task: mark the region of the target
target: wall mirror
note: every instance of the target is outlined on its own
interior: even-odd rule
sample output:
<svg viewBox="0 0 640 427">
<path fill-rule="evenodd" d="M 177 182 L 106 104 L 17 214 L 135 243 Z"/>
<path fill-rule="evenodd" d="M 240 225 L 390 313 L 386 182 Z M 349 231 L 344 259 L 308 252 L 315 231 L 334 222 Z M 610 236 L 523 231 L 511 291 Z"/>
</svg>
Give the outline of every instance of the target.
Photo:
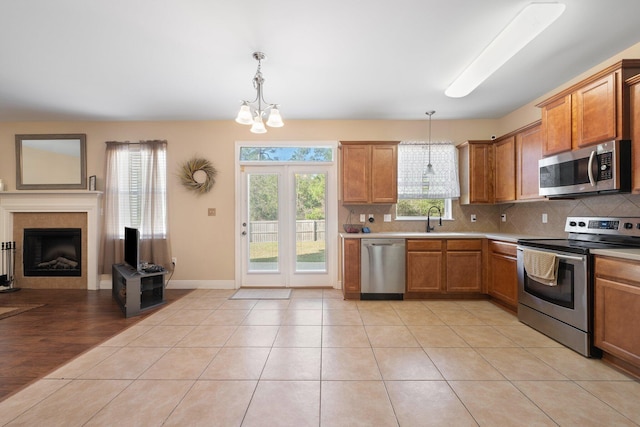
<svg viewBox="0 0 640 427">
<path fill-rule="evenodd" d="M 31 135 L 16 135 L 16 188 L 20 190 L 78 189 L 86 189 L 86 134 L 33 134 Z"/>
</svg>

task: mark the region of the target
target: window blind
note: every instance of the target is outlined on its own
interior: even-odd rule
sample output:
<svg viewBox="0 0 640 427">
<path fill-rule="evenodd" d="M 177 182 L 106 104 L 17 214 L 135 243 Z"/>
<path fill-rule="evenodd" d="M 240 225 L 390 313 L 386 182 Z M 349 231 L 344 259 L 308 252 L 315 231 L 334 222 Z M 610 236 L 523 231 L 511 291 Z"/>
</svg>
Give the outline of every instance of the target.
<svg viewBox="0 0 640 427">
<path fill-rule="evenodd" d="M 460 194 L 458 171 L 458 165 L 457 150 L 452 142 L 431 142 L 430 147 L 430 156 L 433 172 L 432 174 L 427 173 L 427 166 L 429 162 L 429 144 L 423 141 L 402 141 L 398 147 L 398 199 L 440 199 L 459 198 Z"/>
</svg>

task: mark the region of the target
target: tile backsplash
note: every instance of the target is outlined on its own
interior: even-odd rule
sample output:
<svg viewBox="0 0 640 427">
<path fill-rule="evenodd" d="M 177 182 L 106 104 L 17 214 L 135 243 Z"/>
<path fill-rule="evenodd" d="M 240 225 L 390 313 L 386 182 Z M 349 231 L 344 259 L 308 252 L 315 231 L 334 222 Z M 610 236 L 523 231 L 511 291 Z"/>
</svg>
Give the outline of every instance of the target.
<svg viewBox="0 0 640 427">
<path fill-rule="evenodd" d="M 524 203 L 516 203 L 500 205 L 499 215 L 503 213 L 507 214 L 507 221 L 500 224 L 500 232 L 559 237 L 566 237 L 564 229 L 566 218 L 570 216 L 616 216 L 620 217 L 631 216 L 640 217 L 640 195 L 622 194 L 614 195 L 604 195 L 568 200 L 553 200 Z M 547 224 L 542 223 L 542 216 L 546 212 L 548 219 Z"/>
<path fill-rule="evenodd" d="M 373 224 L 367 221 L 365 225 L 369 227 L 372 232 L 425 232 L 427 220 L 395 220 L 395 205 L 349 205 L 340 207 L 339 217 L 340 229 L 342 233 L 342 224 L 347 223 L 350 210 L 353 211 L 351 218 L 352 223 L 360 224 L 360 214 L 364 214 L 367 219 L 369 214 L 373 214 L 375 220 Z M 435 231 L 444 232 L 483 232 L 488 231 L 499 232 L 499 207 L 491 205 L 462 206 L 456 201 L 452 202 L 454 220 L 443 220 L 442 228 L 438 226 L 438 219 L 432 219 L 431 225 L 435 227 Z M 392 221 L 387 223 L 383 221 L 385 213 L 391 215 Z M 470 219 L 471 214 L 475 214 L 477 220 L 474 224 Z"/>
<path fill-rule="evenodd" d="M 640 195 L 616 194 L 574 199 L 511 203 L 492 205 L 460 205 L 456 200 L 452 204 L 454 221 L 443 221 L 443 227 L 438 227 L 436 219 L 432 224 L 436 226 L 436 231 L 449 232 L 495 232 L 548 237 L 565 237 L 564 227 L 567 216 L 640 216 Z M 352 205 L 339 207 L 339 226 L 342 233 L 342 224 L 346 224 L 350 210 L 352 210 L 351 222 L 359 223 L 360 214 L 373 214 L 375 222 L 365 224 L 374 232 L 389 232 L 393 231 L 416 232 L 426 231 L 426 220 L 414 221 L 395 220 L 395 205 Z M 385 213 L 391 215 L 392 222 L 383 221 Z M 472 223 L 470 219 L 471 214 L 475 214 L 478 222 Z M 501 222 L 501 214 L 506 214 L 506 222 Z M 542 222 L 543 213 L 547 215 L 547 223 Z"/>
</svg>

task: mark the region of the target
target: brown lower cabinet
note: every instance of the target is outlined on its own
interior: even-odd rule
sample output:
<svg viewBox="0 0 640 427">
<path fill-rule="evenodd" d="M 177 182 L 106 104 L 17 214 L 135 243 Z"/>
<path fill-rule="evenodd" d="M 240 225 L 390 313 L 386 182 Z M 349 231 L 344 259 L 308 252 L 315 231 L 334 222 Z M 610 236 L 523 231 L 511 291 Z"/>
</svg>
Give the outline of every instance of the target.
<svg viewBox="0 0 640 427">
<path fill-rule="evenodd" d="M 483 273 L 482 250 L 482 240 L 478 239 L 469 240 L 466 239 L 462 240 L 446 240 L 446 292 L 482 292 L 482 277 Z"/>
<path fill-rule="evenodd" d="M 444 240 L 430 239 L 416 240 L 408 239 L 406 243 L 407 258 L 406 259 L 406 296 L 412 293 L 438 293 L 442 291 L 443 278 L 444 272 L 443 266 L 444 262 L 443 254 Z"/>
<path fill-rule="evenodd" d="M 358 238 L 345 238 L 343 241 L 343 266 L 342 264 L 343 281 L 342 285 L 343 289 L 343 295 L 345 299 L 359 299 L 361 286 L 360 282 L 361 266 L 360 262 L 361 260 L 361 240 Z"/>
<path fill-rule="evenodd" d="M 436 295 L 443 296 L 479 297 L 486 293 L 484 275 L 485 269 L 486 239 L 406 239 L 406 286 L 405 299 L 412 299 L 429 298 Z M 342 274 L 343 295 L 345 299 L 360 299 L 360 271 L 361 241 L 357 238 L 342 238 L 343 257 Z"/>
<path fill-rule="evenodd" d="M 516 244 L 508 242 L 491 240 L 489 242 L 489 247 L 488 290 L 489 295 L 501 302 L 513 310 L 517 310 L 517 255 Z"/>
<path fill-rule="evenodd" d="M 596 256 L 595 263 L 595 305 L 594 314 L 595 346 L 606 352 L 604 356 L 620 367 L 627 370 L 636 375 L 640 375 L 640 333 L 638 329 L 640 322 L 640 262 L 600 256 Z"/>
<path fill-rule="evenodd" d="M 483 244 L 481 239 L 408 239 L 406 243 L 407 257 L 407 280 L 405 298 L 427 298 L 436 295 L 482 294 L 483 288 Z"/>
</svg>

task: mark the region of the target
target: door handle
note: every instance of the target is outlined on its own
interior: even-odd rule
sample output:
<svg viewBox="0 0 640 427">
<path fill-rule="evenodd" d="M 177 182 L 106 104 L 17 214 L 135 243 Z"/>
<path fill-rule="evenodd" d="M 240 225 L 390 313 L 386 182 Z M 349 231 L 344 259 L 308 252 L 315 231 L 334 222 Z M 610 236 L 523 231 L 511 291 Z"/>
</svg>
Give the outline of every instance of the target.
<svg viewBox="0 0 640 427">
<path fill-rule="evenodd" d="M 584 262 L 585 258 L 584 257 L 565 255 L 552 252 L 557 258 L 565 260 L 576 261 Z M 523 252 L 524 250 L 525 249 L 519 246 L 518 245 L 517 250 L 518 251 Z"/>
<path fill-rule="evenodd" d="M 596 154 L 596 150 L 592 151 L 589 157 L 588 164 L 588 169 L 587 169 L 589 181 L 592 187 L 596 185 L 595 178 L 594 180 L 593 165 Z"/>
</svg>

